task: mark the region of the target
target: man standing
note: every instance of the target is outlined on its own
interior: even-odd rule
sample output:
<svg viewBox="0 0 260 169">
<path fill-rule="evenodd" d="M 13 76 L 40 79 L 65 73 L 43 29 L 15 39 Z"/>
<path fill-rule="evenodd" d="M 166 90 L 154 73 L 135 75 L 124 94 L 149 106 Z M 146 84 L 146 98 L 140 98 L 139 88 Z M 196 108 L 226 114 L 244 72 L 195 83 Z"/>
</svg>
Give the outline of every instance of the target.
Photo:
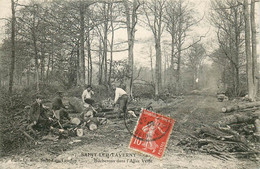
<svg viewBox="0 0 260 169">
<path fill-rule="evenodd" d="M 115 90 L 114 106 L 115 104 L 119 104 L 118 118 L 120 118 L 121 114 L 122 113 L 126 113 L 127 109 L 128 96 L 126 92 L 121 88 L 115 86 L 117 85 L 113 84 L 112 85 L 112 89 Z"/>
<path fill-rule="evenodd" d="M 87 89 L 83 91 L 82 98 L 82 102 L 84 103 L 84 107 L 88 108 L 90 104 L 91 104 L 95 101 L 92 99 L 91 98 L 94 93 L 92 89 L 91 85 L 89 85 L 85 88 Z"/>
</svg>

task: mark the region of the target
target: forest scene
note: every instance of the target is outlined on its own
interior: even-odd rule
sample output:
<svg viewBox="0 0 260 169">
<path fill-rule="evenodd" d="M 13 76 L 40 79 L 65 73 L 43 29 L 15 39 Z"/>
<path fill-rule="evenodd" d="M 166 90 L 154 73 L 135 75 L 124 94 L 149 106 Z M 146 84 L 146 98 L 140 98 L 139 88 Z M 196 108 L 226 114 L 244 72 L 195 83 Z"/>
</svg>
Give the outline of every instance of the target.
<svg viewBox="0 0 260 169">
<path fill-rule="evenodd" d="M 235 168 L 259 168 L 260 140 L 259 45 L 260 0 L 0 0 L 0 144 L 0 168 L 168 168 Z M 143 110 L 155 112 L 175 120 L 166 148 L 161 159 L 129 149 L 129 144 Z"/>
</svg>

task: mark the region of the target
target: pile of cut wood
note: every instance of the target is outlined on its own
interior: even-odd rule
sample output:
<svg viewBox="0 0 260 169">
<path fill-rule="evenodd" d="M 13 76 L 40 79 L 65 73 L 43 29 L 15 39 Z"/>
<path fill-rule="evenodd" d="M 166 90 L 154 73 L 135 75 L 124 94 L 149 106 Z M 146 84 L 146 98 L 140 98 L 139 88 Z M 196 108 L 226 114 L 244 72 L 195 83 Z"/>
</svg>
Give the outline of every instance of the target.
<svg viewBox="0 0 260 169">
<path fill-rule="evenodd" d="M 181 140 L 178 144 L 188 151 L 197 151 L 210 154 L 215 157 L 226 160 L 234 156 L 240 158 L 246 157 L 247 158 L 252 157 L 256 157 L 260 154 L 259 147 L 260 149 L 259 140 L 260 136 L 259 132 L 259 117 L 260 111 L 257 111 L 253 113 L 247 113 L 243 112 L 238 114 L 234 114 L 223 118 L 219 121 L 214 123 L 210 126 L 206 125 L 199 128 L 193 134 L 189 134 L 189 137 Z"/>
<path fill-rule="evenodd" d="M 233 111 L 246 112 L 250 112 L 254 111 L 253 112 L 259 109 L 260 109 L 260 101 L 256 102 L 249 102 L 241 103 L 234 105 L 232 105 L 225 107 L 222 108 L 222 112 L 225 113 L 229 113 Z"/>
<path fill-rule="evenodd" d="M 94 115 L 95 117 L 104 118 L 110 119 L 117 118 L 118 114 L 117 115 L 117 111 L 119 111 L 119 107 L 116 106 L 114 109 L 113 105 L 113 101 L 109 99 L 102 101 L 101 104 L 98 104 L 98 103 L 90 107 L 94 111 Z M 69 99 L 69 104 L 71 109 L 75 111 L 75 113 L 78 113 L 87 112 L 87 111 L 86 107 L 85 109 L 81 100 L 81 99 L 74 97 L 73 97 Z M 128 110 L 128 114 L 126 115 L 134 117 L 138 116 L 140 111 L 141 111 L 141 106 L 140 108 L 136 107 L 129 107 Z"/>
</svg>

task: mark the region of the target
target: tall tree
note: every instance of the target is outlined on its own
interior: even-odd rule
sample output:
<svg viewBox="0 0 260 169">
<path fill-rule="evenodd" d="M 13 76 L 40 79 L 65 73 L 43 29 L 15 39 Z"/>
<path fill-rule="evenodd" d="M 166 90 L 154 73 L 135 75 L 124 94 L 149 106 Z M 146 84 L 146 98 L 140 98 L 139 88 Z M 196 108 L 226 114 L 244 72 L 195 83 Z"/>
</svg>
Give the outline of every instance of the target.
<svg viewBox="0 0 260 169">
<path fill-rule="evenodd" d="M 183 50 L 188 49 L 183 47 L 187 39 L 187 35 L 190 30 L 191 32 L 191 27 L 198 23 L 194 16 L 195 13 L 192 7 L 188 1 L 178 0 L 172 0 L 167 2 L 165 15 L 164 16 L 164 20 L 166 24 L 166 29 L 169 34 L 170 34 L 171 38 L 171 46 L 170 73 L 171 71 L 170 78 L 171 84 L 173 85 L 175 81 L 173 77 L 175 76 L 176 82 L 176 86 L 177 92 L 179 92 L 181 85 L 180 86 L 181 80 L 181 66 L 183 61 L 182 60 L 182 54 Z M 197 41 L 193 43 L 196 43 L 200 40 Z"/>
<path fill-rule="evenodd" d="M 202 64 L 204 59 L 205 59 L 206 53 L 205 49 L 201 43 L 193 45 L 189 50 L 188 55 L 188 62 L 187 64 L 190 69 L 193 76 L 192 83 L 193 81 L 193 89 L 198 89 L 198 87 L 199 73 L 202 68 Z"/>
<path fill-rule="evenodd" d="M 113 3 L 111 3 L 110 6 L 110 21 L 111 33 L 110 48 L 110 58 L 109 69 L 108 84 L 111 84 L 112 69 L 113 65 L 112 67 L 113 63 L 113 56 L 114 40 L 115 34 L 114 23 L 113 12 L 114 14 Z"/>
<path fill-rule="evenodd" d="M 100 57 L 99 69 L 100 73 L 99 71 L 99 84 L 103 84 L 107 85 L 108 83 L 108 40 L 109 28 L 110 24 L 109 24 L 111 9 L 110 11 L 111 6 L 110 3 L 103 2 L 100 4 L 96 4 L 97 8 L 96 12 L 99 14 L 98 17 L 99 18 L 92 18 L 92 21 L 96 23 L 95 31 L 96 31 L 102 46 L 99 47 L 100 52 L 99 55 L 101 58 Z"/>
<path fill-rule="evenodd" d="M 170 71 L 170 82 L 173 84 L 174 68 L 174 66 L 176 62 L 175 56 L 176 54 L 175 48 L 176 50 L 177 30 L 177 23 L 178 19 L 177 18 L 181 16 L 179 14 L 178 16 L 177 7 L 177 1 L 169 1 L 167 2 L 166 11 L 166 15 L 165 13 L 164 18 L 166 25 L 166 30 L 171 36 L 171 53 L 170 64 L 171 62 Z"/>
<path fill-rule="evenodd" d="M 247 68 L 247 78 L 248 92 L 248 96 L 251 101 L 255 101 L 257 92 L 257 82 L 258 84 L 256 77 L 258 72 L 257 71 L 257 67 L 256 48 L 256 37 L 255 18 L 255 1 L 253 0 L 251 2 L 251 10 L 249 13 L 249 7 L 248 0 L 244 0 L 243 3 L 244 14 L 245 26 L 245 48 L 246 52 Z M 252 44 L 252 49 L 251 47 Z M 251 17 L 251 21 L 250 19 Z M 250 27 L 251 25 L 251 29 Z M 252 32 L 252 36 L 251 34 Z"/>
<path fill-rule="evenodd" d="M 92 59 L 91 50 L 91 46 L 90 31 L 91 31 L 90 24 L 90 13 L 91 15 L 89 4 L 86 8 L 86 15 L 87 13 L 86 18 L 87 29 L 86 34 L 87 44 L 88 60 L 88 84 L 91 85 L 92 83 Z"/>
<path fill-rule="evenodd" d="M 11 0 L 12 17 L 11 26 L 11 42 L 12 46 L 10 47 L 12 47 L 11 60 L 10 66 L 9 85 L 9 92 L 11 95 L 13 88 L 13 81 L 14 77 L 15 61 L 15 19 L 16 21 L 15 14 L 15 5 L 14 0 Z"/>
<path fill-rule="evenodd" d="M 243 54 L 244 39 L 242 38 L 244 33 L 244 26 L 243 11 L 242 7 L 238 1 L 234 0 L 230 1 L 230 0 L 224 1 L 212 1 L 211 5 L 213 9 L 210 16 L 211 23 L 217 28 L 217 37 L 219 45 L 220 51 L 224 55 L 217 55 L 220 57 L 225 57 L 226 61 L 221 63 L 227 66 L 227 72 L 222 72 L 226 76 L 230 76 L 227 78 L 223 76 L 224 79 L 229 79 L 229 81 L 223 80 L 229 87 L 233 96 L 238 96 L 240 93 L 240 77 L 241 67 L 244 63 Z"/>
<path fill-rule="evenodd" d="M 257 52 L 257 48 L 256 50 L 257 46 L 256 35 L 256 31 L 255 14 L 255 2 L 256 2 L 255 0 L 251 0 L 250 18 L 251 20 L 251 29 L 252 37 L 251 35 L 252 51 L 253 71 L 253 82 L 255 87 L 254 92 L 254 97 L 255 97 L 258 91 L 258 81 L 256 77 L 258 77 L 258 69 Z"/>
<path fill-rule="evenodd" d="M 124 3 L 126 19 L 127 32 L 128 44 L 128 60 L 129 76 L 126 87 L 127 91 L 130 95 L 130 97 L 134 97 L 132 96 L 133 94 L 132 90 L 133 86 L 133 78 L 134 60 L 134 50 L 135 32 L 136 31 L 135 29 L 137 22 L 137 11 L 140 5 L 140 2 L 137 0 L 133 0 L 132 8 L 130 8 L 129 2 L 128 0 L 124 0 L 123 3 Z"/>
<path fill-rule="evenodd" d="M 248 0 L 244 0 L 243 8 L 244 10 L 245 29 L 245 49 L 246 53 L 247 67 L 247 77 L 248 93 L 249 99 L 254 100 L 254 85 L 253 78 L 254 80 L 253 73 L 253 63 L 251 50 L 250 35 L 250 17 L 248 5 Z"/>
<path fill-rule="evenodd" d="M 85 51 L 84 53 L 85 34 L 85 5 L 82 0 L 81 2 L 80 0 L 80 5 L 79 9 L 80 13 L 80 61 L 81 65 L 80 67 L 81 81 L 81 85 L 84 85 L 86 80 L 85 75 Z"/>
<path fill-rule="evenodd" d="M 166 0 L 152 0 L 154 1 L 144 3 L 144 10 L 147 21 L 147 24 L 151 30 L 153 34 L 155 43 L 156 57 L 155 76 L 155 97 L 157 98 L 159 94 L 162 87 L 162 79 L 161 75 L 162 70 L 161 45 L 161 37 L 164 29 L 163 20 L 164 11 L 166 3 Z"/>
</svg>

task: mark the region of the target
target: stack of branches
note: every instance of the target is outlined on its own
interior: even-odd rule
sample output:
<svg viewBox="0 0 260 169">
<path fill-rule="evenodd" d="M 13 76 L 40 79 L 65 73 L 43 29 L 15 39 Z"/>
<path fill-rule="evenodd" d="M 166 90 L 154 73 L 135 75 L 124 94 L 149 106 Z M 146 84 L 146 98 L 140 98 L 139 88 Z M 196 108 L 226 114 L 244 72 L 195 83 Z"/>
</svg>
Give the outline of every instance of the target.
<svg viewBox="0 0 260 169">
<path fill-rule="evenodd" d="M 24 146 L 24 143 L 29 143 L 32 138 L 28 135 L 26 131 L 27 121 L 27 117 L 25 112 L 24 107 L 27 103 L 26 103 L 24 98 L 23 97 L 20 93 L 15 93 L 12 95 L 6 94 L 2 92 L 1 91 L 0 104 L 0 136 L 1 134 L 0 141 L 1 145 L 0 150 L 4 153 L 6 153 Z"/>
<path fill-rule="evenodd" d="M 203 126 L 196 130 L 196 132 L 188 135 L 190 136 L 182 140 L 177 144 L 184 148 L 184 150 L 197 151 L 204 153 L 207 153 L 215 157 L 223 160 L 227 160 L 234 156 L 240 158 L 247 157 L 245 158 L 253 157 L 257 157 L 260 152 L 256 150 L 254 146 L 258 146 L 259 136 L 255 135 L 256 131 L 256 126 L 257 116 L 253 115 L 237 114 L 239 115 L 231 115 L 222 119 L 221 121 L 213 123 L 212 127 L 208 125 Z"/>
</svg>

